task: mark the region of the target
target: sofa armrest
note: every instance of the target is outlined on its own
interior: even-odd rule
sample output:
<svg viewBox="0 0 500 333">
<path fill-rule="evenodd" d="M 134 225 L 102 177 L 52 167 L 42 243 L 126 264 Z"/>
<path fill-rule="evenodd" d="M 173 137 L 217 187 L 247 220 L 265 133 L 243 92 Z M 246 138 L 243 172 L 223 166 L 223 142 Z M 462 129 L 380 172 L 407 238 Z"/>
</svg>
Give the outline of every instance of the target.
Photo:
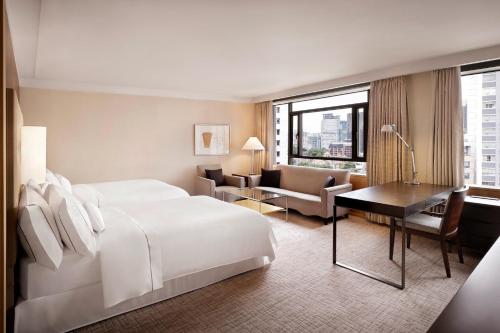
<svg viewBox="0 0 500 333">
<path fill-rule="evenodd" d="M 249 175 L 248 178 L 248 187 L 252 188 L 255 187 L 259 186 L 260 184 L 261 179 L 261 175 Z"/>
<path fill-rule="evenodd" d="M 210 179 L 199 176 L 197 176 L 196 179 L 195 187 L 195 191 L 197 195 L 204 195 L 208 196 L 215 197 L 215 181 Z"/>
<path fill-rule="evenodd" d="M 244 177 L 228 175 L 225 175 L 224 177 L 226 185 L 241 188 L 245 187 L 245 179 Z"/>
<path fill-rule="evenodd" d="M 333 211 L 334 199 L 335 195 L 347 192 L 352 191 L 352 184 L 344 184 L 322 189 L 321 194 L 322 216 L 326 218 L 333 216 Z M 337 211 L 337 215 L 342 215 L 344 214 L 339 214 Z"/>
</svg>

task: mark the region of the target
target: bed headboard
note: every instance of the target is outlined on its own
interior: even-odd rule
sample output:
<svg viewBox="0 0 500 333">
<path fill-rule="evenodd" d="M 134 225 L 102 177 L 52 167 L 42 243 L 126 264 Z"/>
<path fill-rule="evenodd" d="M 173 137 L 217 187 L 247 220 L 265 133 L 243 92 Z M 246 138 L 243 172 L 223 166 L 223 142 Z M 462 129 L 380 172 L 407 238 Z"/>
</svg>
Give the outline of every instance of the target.
<svg viewBox="0 0 500 333">
<path fill-rule="evenodd" d="M 6 284 L 6 296 L 7 308 L 14 304 L 15 292 L 14 284 L 15 280 L 15 267 L 18 249 L 17 244 L 17 210 L 21 185 L 21 129 L 23 125 L 23 116 L 21 111 L 17 94 L 14 89 L 6 89 L 6 187 L 6 211 L 7 215 L 6 236 Z"/>
</svg>

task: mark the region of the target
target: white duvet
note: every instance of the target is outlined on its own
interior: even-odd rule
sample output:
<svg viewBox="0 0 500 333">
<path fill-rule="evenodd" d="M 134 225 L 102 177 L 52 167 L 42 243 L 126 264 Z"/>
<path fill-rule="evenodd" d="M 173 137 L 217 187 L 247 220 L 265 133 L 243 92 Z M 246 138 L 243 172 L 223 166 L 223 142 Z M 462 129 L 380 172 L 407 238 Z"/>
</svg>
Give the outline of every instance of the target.
<svg viewBox="0 0 500 333">
<path fill-rule="evenodd" d="M 98 207 L 102 207 L 120 205 L 124 205 L 132 203 L 137 203 L 150 202 L 189 197 L 188 193 L 180 187 L 174 186 L 158 180 L 152 179 L 134 179 L 132 180 L 119 181 L 74 185 L 72 188 L 75 196 L 84 202 L 89 201 L 95 203 Z"/>
<path fill-rule="evenodd" d="M 162 287 L 164 281 L 212 268 L 234 263 L 247 259 L 266 256 L 270 262 L 275 258 L 274 250 L 275 240 L 269 221 L 262 215 L 252 210 L 204 196 L 198 196 L 159 201 L 124 204 L 101 208 L 105 220 L 106 231 L 99 235 L 102 280 L 105 307 L 110 307 L 128 299 L 142 295 Z"/>
</svg>

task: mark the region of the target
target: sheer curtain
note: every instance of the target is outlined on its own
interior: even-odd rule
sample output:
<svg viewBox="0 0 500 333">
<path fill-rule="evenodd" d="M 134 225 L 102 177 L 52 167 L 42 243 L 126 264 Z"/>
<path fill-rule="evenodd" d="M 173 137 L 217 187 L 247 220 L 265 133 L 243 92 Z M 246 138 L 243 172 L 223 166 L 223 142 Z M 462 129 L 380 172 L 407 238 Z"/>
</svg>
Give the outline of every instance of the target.
<svg viewBox="0 0 500 333">
<path fill-rule="evenodd" d="M 368 184 L 371 186 L 382 184 L 394 181 L 403 181 L 409 179 L 411 172 L 410 156 L 406 148 L 396 136 L 381 132 L 381 127 L 386 124 L 396 124 L 398 132 L 411 144 L 411 139 L 409 131 L 406 82 L 404 77 L 396 77 L 372 82 L 370 88 L 370 101 L 369 106 L 367 170 Z M 382 223 L 389 223 L 389 218 L 371 213 L 366 216 L 370 220 Z"/>
<path fill-rule="evenodd" d="M 265 148 L 265 150 L 256 152 L 254 170 L 259 173 L 262 168 L 271 169 L 274 163 L 275 151 L 274 119 L 273 110 L 273 105 L 271 101 L 268 101 L 255 104 L 256 123 L 255 126 L 256 136 L 261 142 Z"/>
<path fill-rule="evenodd" d="M 463 113 L 461 97 L 461 78 L 459 68 L 449 68 L 445 69 L 432 71 L 434 90 L 434 96 L 433 111 L 434 115 L 432 145 L 432 179 L 434 184 L 457 186 L 463 185 L 464 179 L 464 144 L 463 121 Z"/>
</svg>

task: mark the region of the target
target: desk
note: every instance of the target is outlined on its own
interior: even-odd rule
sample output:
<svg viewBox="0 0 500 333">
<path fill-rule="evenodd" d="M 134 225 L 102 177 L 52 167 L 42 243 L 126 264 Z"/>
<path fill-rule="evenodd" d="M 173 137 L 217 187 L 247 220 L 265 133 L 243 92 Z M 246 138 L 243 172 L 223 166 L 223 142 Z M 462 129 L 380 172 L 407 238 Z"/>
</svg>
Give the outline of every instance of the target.
<svg viewBox="0 0 500 333">
<path fill-rule="evenodd" d="M 335 200 L 333 218 L 333 263 L 379 281 L 401 289 L 405 288 L 405 237 L 406 217 L 426 209 L 440 202 L 447 197 L 456 187 L 428 184 L 412 185 L 399 182 L 393 182 L 385 184 L 366 188 L 350 192 L 340 194 L 335 196 Z M 398 218 L 402 220 L 401 230 L 402 235 L 401 281 L 399 284 L 389 280 L 376 274 L 366 272 L 348 265 L 337 262 L 336 258 L 337 234 L 337 223 L 336 212 L 337 206 L 344 207 L 389 216 L 392 218 Z"/>
<path fill-rule="evenodd" d="M 428 332 L 432 333 L 445 332 L 452 332 L 456 333 L 469 332 L 479 332 L 483 333 L 496 332 L 500 332 L 500 283 L 500 239 L 498 239 L 478 265 L 458 292 L 433 324 Z"/>
</svg>

